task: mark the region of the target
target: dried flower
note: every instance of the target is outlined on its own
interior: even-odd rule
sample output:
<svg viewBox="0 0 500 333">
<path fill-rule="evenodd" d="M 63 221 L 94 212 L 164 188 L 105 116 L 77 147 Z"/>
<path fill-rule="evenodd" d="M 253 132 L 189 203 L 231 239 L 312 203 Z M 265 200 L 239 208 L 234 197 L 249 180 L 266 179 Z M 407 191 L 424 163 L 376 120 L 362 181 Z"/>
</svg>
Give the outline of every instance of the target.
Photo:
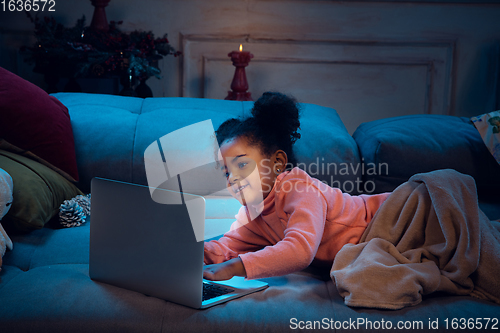
<svg viewBox="0 0 500 333">
<path fill-rule="evenodd" d="M 43 72 L 48 68 L 63 71 L 65 75 L 77 77 L 112 74 L 123 74 L 119 71 L 130 70 L 134 76 L 142 80 L 153 76 L 160 78 L 160 70 L 157 66 L 157 62 L 165 56 L 170 55 L 177 56 L 181 54 L 169 44 L 165 34 L 162 38 L 154 38 L 154 34 L 150 31 L 145 32 L 136 30 L 129 33 L 122 32 L 118 27 L 122 22 L 111 21 L 109 32 L 95 31 L 85 26 L 85 16 L 78 20 L 75 26 L 67 29 L 53 18 L 45 17 L 42 21 L 37 16 L 33 17 L 26 11 L 28 17 L 35 26 L 36 43 L 34 47 L 23 47 L 22 51 L 27 54 L 27 61 L 35 64 L 35 71 Z"/>
</svg>

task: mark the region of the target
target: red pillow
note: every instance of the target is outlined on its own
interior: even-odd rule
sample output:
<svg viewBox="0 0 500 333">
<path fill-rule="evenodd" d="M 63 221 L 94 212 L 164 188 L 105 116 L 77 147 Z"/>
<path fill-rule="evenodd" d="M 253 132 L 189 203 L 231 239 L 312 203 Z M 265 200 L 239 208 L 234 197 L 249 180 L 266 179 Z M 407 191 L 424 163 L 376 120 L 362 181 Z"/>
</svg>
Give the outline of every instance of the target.
<svg viewBox="0 0 500 333">
<path fill-rule="evenodd" d="M 78 174 L 73 134 L 68 109 L 58 100 L 35 85 L 0 67 L 0 138 L 21 149 L 29 151 L 44 160 L 67 173 L 74 181 L 78 181 Z"/>
</svg>

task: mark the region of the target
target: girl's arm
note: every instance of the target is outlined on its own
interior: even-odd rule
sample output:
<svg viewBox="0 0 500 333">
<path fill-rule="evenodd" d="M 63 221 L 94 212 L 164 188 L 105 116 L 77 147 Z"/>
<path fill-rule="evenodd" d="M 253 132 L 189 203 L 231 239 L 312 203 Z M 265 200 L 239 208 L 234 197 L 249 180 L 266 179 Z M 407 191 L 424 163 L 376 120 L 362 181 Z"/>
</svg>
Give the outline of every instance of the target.
<svg viewBox="0 0 500 333">
<path fill-rule="evenodd" d="M 279 218 L 287 224 L 284 233 L 284 238 L 273 246 L 268 246 L 258 251 L 239 255 L 245 267 L 247 278 L 251 279 L 264 277 L 284 275 L 301 270 L 310 265 L 315 256 L 322 239 L 325 224 L 327 209 L 327 201 L 321 192 L 312 184 L 301 181 L 292 183 L 293 191 L 280 191 L 276 198 L 276 211 Z"/>
<path fill-rule="evenodd" d="M 251 231 L 244 225 L 227 233 L 218 241 L 212 241 L 205 243 L 204 250 L 204 263 L 203 278 L 210 280 L 226 280 L 236 276 L 247 276 L 245 268 L 241 260 L 238 255 L 242 253 L 246 253 L 250 251 L 257 251 L 270 243 L 263 238 Z M 249 242 L 249 240 L 254 240 L 254 242 Z"/>
<path fill-rule="evenodd" d="M 260 235 L 260 229 L 256 224 L 257 222 L 253 221 L 249 223 L 246 219 L 245 207 L 241 207 L 240 211 L 236 216 L 237 220 L 231 227 L 231 231 L 227 232 L 221 239 L 214 241 L 206 242 L 204 246 L 204 264 L 218 264 L 238 257 L 239 254 L 260 250 L 271 243 Z"/>
</svg>

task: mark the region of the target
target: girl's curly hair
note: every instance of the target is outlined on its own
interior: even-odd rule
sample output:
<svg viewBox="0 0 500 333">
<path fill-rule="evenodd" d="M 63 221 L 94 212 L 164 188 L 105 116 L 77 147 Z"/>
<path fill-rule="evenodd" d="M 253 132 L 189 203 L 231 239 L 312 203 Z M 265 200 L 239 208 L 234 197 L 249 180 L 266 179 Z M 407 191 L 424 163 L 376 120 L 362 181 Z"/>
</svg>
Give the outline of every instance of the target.
<svg viewBox="0 0 500 333">
<path fill-rule="evenodd" d="M 252 115 L 244 119 L 231 118 L 222 123 L 216 131 L 217 142 L 219 146 L 225 142 L 238 137 L 245 137 L 251 145 L 259 147 L 263 155 L 268 156 L 272 155 L 277 150 L 282 150 L 287 154 L 288 160 L 287 169 L 295 166 L 297 162 L 293 150 L 293 144 L 302 136 L 296 131 L 300 129 L 299 112 L 299 105 L 295 99 L 278 92 L 266 92 L 255 102 L 251 112 Z"/>
</svg>

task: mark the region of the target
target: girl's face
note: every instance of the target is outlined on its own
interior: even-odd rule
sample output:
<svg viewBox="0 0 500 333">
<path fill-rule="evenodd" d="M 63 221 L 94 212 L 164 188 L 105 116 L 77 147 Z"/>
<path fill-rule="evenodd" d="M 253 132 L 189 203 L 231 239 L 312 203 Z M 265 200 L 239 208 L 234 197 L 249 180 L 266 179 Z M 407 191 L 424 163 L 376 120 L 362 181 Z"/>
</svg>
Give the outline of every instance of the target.
<svg viewBox="0 0 500 333">
<path fill-rule="evenodd" d="M 236 198 L 242 205 L 257 205 L 261 203 L 272 190 L 276 176 L 275 167 L 277 162 L 274 155 L 270 157 L 263 156 L 259 148 L 248 144 L 247 138 L 238 137 L 225 142 L 220 146 L 219 155 L 224 164 L 221 168 L 225 172 L 228 188 L 232 196 Z"/>
</svg>

